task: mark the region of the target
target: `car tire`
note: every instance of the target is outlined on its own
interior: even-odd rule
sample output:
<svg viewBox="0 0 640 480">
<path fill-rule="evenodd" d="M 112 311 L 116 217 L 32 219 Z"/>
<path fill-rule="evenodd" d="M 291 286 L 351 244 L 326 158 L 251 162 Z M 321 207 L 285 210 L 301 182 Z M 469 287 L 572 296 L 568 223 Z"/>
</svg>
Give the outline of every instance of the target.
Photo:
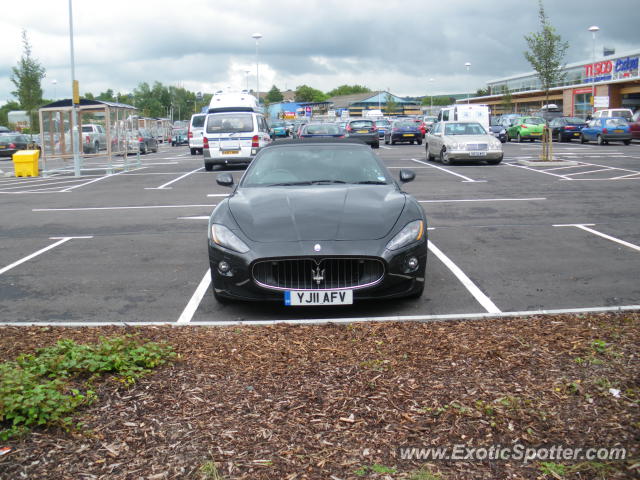
<svg viewBox="0 0 640 480">
<path fill-rule="evenodd" d="M 450 165 L 453 163 L 449 156 L 450 155 L 446 152 L 446 148 L 443 147 L 440 152 L 440 156 L 439 158 L 441 163 L 445 165 Z"/>
<path fill-rule="evenodd" d="M 196 155 L 197 153 L 197 149 L 193 148 L 190 148 L 190 151 L 191 155 Z"/>
<path fill-rule="evenodd" d="M 519 132 L 517 135 L 517 140 L 519 143 L 523 143 L 524 140 L 523 139 L 520 134 Z"/>
<path fill-rule="evenodd" d="M 631 144 L 631 140 L 625 140 L 623 141 L 624 145 L 629 145 Z"/>
<path fill-rule="evenodd" d="M 95 142 L 94 146 L 93 153 L 98 153 L 100 149 L 99 144 L 99 142 Z"/>
<path fill-rule="evenodd" d="M 140 154 L 146 154 L 147 152 L 146 144 L 141 144 L 140 147 Z"/>
<path fill-rule="evenodd" d="M 422 145 L 422 139 L 418 139 L 420 140 L 417 140 L 417 144 L 420 145 Z"/>
<path fill-rule="evenodd" d="M 377 149 L 380 147 L 380 146 L 379 142 L 375 142 L 377 143 L 372 144 L 372 148 Z"/>
<path fill-rule="evenodd" d="M 391 145 L 395 145 L 396 143 L 396 141 L 395 140 L 391 140 Z"/>
<path fill-rule="evenodd" d="M 214 165 L 210 163 L 204 163 L 204 167 L 206 171 L 213 171 L 213 169 Z"/>
<path fill-rule="evenodd" d="M 385 145 L 388 145 L 390 143 L 389 140 L 385 137 L 384 141 Z"/>
<path fill-rule="evenodd" d="M 531 142 L 535 142 L 533 141 L 536 139 L 532 138 L 528 140 Z"/>
<path fill-rule="evenodd" d="M 581 134 L 580 139 L 581 144 L 583 144 L 587 143 L 587 139 L 585 138 L 584 134 Z"/>
<path fill-rule="evenodd" d="M 606 142 L 602 137 L 601 135 L 597 135 L 597 136 L 596 140 L 598 145 L 605 145 L 606 143 Z"/>
<path fill-rule="evenodd" d="M 508 131 L 505 136 L 505 143 L 507 142 L 511 142 L 511 139 L 508 133 Z"/>
</svg>

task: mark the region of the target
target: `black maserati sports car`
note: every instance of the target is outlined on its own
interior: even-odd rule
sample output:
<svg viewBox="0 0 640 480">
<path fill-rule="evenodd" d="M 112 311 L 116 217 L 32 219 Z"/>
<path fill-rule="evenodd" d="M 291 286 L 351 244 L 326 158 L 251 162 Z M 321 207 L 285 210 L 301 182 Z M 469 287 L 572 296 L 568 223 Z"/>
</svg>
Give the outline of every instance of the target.
<svg viewBox="0 0 640 480">
<path fill-rule="evenodd" d="M 422 208 L 413 197 L 402 191 L 400 184 L 414 179 L 415 173 L 409 170 L 399 170 L 399 182 L 395 181 L 379 158 L 363 143 L 352 140 L 316 139 L 277 142 L 260 150 L 236 186 L 231 173 L 220 173 L 217 178 L 217 184 L 234 188 L 232 193 L 216 206 L 210 217 L 208 229 L 208 246 L 213 292 L 217 300 L 277 301 L 290 306 L 342 305 L 365 299 L 420 297 L 424 289 L 427 251 L 427 222 Z"/>
</svg>

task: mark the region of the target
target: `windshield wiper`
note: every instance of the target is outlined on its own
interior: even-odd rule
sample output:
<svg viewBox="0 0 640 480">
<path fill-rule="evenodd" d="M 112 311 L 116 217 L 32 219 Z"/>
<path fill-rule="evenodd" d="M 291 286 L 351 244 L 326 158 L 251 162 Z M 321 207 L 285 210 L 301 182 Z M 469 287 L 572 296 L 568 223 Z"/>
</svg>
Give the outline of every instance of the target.
<svg viewBox="0 0 640 480">
<path fill-rule="evenodd" d="M 362 184 L 381 185 L 387 185 L 387 182 L 383 181 L 367 180 L 365 181 L 353 182 L 353 183 L 358 184 Z"/>
<path fill-rule="evenodd" d="M 269 187 L 276 186 L 290 186 L 307 185 L 311 185 L 312 183 L 308 181 L 303 181 L 299 182 L 287 182 L 268 184 L 262 186 L 266 186 Z"/>
<path fill-rule="evenodd" d="M 324 179 L 322 180 L 314 180 L 310 182 L 310 183 L 314 185 L 321 184 L 342 184 L 346 183 L 345 181 L 337 180 L 332 180 Z"/>
</svg>

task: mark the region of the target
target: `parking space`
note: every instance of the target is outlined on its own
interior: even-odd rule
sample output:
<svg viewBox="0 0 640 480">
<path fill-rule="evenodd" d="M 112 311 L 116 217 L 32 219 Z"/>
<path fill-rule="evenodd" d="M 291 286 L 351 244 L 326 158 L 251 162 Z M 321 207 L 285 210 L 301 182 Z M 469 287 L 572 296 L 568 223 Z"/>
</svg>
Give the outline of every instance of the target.
<svg viewBox="0 0 640 480">
<path fill-rule="evenodd" d="M 425 294 L 418 300 L 357 303 L 353 306 L 311 309 L 259 304 L 220 304 L 213 298 L 207 274 L 206 226 L 209 213 L 231 190 L 215 184 L 216 173 L 204 172 L 201 155 L 191 156 L 186 148 L 162 146 L 157 154 L 144 155 L 138 168 L 109 175 L 76 177 L 20 178 L 0 177 L 0 197 L 3 201 L 3 226 L 0 236 L 0 295 L 2 322 L 142 323 L 159 322 L 203 323 L 208 322 L 366 318 L 410 318 L 419 319 L 529 311 L 631 306 L 640 304 L 640 221 L 636 179 L 640 181 L 640 145 L 554 144 L 554 155 L 579 162 L 571 167 L 524 167 L 515 163 L 518 158 L 536 158 L 540 151 L 539 143 L 504 144 L 505 158 L 501 165 L 469 164 L 446 165 L 425 160 L 424 145 L 381 146 L 376 152 L 395 176 L 401 168 L 414 169 L 418 178 L 404 187 L 421 202 L 429 222 L 430 247 Z M 232 171 L 237 180 L 243 170 Z"/>
</svg>

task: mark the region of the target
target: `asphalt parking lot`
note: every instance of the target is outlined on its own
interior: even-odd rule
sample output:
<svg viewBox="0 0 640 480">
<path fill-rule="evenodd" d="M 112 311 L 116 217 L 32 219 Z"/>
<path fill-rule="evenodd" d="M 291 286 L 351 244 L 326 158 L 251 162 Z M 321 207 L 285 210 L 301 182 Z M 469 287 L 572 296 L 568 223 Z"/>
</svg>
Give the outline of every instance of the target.
<svg viewBox="0 0 640 480">
<path fill-rule="evenodd" d="M 258 304 L 218 304 L 210 291 L 206 237 L 207 218 L 214 206 L 230 191 L 215 184 L 216 172 L 204 172 L 202 156 L 191 156 L 186 147 L 161 146 L 159 153 L 142 156 L 142 166 L 108 176 L 21 178 L 0 176 L 1 227 L 0 236 L 0 323 L 148 323 L 152 322 L 207 323 L 243 321 L 407 318 L 427 319 L 522 312 L 638 307 L 640 298 L 640 144 L 582 145 L 576 142 L 553 145 L 556 157 L 579 162 L 572 167 L 528 167 L 516 164 L 517 159 L 535 159 L 540 153 L 540 143 L 504 144 L 505 160 L 498 166 L 471 163 L 448 166 L 425 160 L 424 146 L 411 145 L 383 146 L 377 152 L 394 174 L 401 168 L 415 169 L 418 178 L 404 188 L 422 202 L 428 218 L 430 246 L 425 294 L 418 300 L 371 302 L 327 309 Z M 12 172 L 11 161 L 1 160 L 0 171 Z"/>
</svg>

